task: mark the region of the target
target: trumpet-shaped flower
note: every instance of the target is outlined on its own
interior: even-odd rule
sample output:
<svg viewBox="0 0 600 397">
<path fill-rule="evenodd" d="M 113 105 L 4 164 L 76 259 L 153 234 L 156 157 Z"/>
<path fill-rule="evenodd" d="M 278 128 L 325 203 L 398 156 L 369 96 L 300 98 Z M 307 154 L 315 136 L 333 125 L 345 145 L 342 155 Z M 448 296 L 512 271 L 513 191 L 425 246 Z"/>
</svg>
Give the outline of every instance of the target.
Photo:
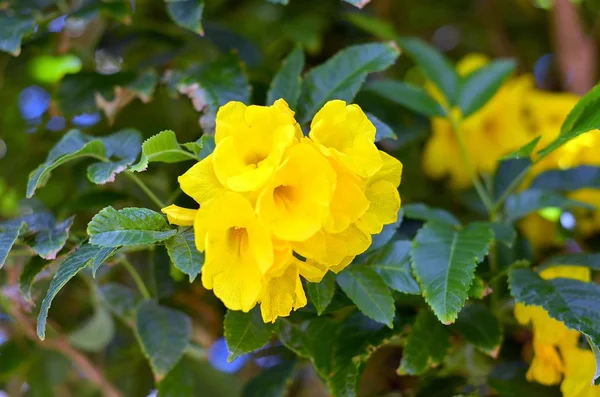
<svg viewBox="0 0 600 397">
<path fill-rule="evenodd" d="M 564 362 L 565 370 L 564 379 L 561 385 L 561 391 L 564 397 L 600 397 L 600 386 L 594 386 L 590 380 L 594 377 L 596 364 L 593 353 L 589 350 L 581 349 L 577 347 L 561 350 Z"/>
</svg>

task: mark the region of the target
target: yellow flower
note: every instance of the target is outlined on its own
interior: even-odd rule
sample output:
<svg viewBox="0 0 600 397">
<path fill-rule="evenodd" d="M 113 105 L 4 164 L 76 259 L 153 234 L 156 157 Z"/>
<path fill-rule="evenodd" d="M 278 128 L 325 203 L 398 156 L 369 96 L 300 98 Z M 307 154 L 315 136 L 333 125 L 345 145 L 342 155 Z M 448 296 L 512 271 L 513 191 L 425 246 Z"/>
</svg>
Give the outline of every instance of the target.
<svg viewBox="0 0 600 397">
<path fill-rule="evenodd" d="M 370 177 L 382 167 L 381 157 L 374 143 L 376 129 L 358 105 L 347 105 L 344 101 L 334 100 L 326 103 L 323 107 L 315 116 L 311 124 L 310 137 L 320 147 L 324 154 L 332 157 L 360 177 Z"/>
<path fill-rule="evenodd" d="M 274 322 L 279 317 L 284 317 L 289 315 L 291 311 L 303 307 L 308 303 L 301 283 L 299 269 L 297 263 L 301 261 L 291 256 L 289 265 L 282 274 L 276 277 L 268 278 L 263 286 L 263 290 L 260 297 L 262 318 L 265 323 L 270 322 Z"/>
<path fill-rule="evenodd" d="M 301 133 L 299 127 L 294 118 L 294 114 L 282 98 L 269 107 L 259 106 L 247 106 L 239 102 L 230 102 L 219 109 L 216 120 L 216 125 L 214 159 L 214 169 L 219 181 L 230 190 L 241 192 L 255 191 L 264 185 L 279 165 L 285 151 Z"/>
<path fill-rule="evenodd" d="M 561 385 L 561 391 L 564 397 L 600 397 L 600 386 L 594 386 L 591 381 L 594 377 L 596 365 L 594 355 L 590 350 L 586 350 L 575 347 L 570 349 L 560 350 L 565 364 L 564 379 Z"/>
<path fill-rule="evenodd" d="M 546 385 L 555 385 L 561 382 L 563 368 L 563 363 L 555 346 L 551 344 L 546 344 L 540 341 L 534 340 L 533 347 L 534 357 L 526 375 L 527 380 L 531 382 L 535 382 Z"/>
</svg>

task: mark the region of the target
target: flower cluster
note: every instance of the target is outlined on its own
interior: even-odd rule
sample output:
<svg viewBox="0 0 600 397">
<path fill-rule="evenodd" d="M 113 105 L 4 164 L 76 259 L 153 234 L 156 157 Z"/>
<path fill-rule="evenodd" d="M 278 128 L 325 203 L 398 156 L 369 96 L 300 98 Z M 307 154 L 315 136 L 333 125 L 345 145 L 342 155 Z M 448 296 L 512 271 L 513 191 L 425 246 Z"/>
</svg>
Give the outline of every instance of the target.
<svg viewBox="0 0 600 397">
<path fill-rule="evenodd" d="M 560 383 L 563 397 L 600 397 L 600 386 L 595 386 L 589 381 L 594 377 L 595 365 L 594 355 L 591 350 L 579 348 L 580 333 L 574 330 L 568 329 L 563 323 L 551 318 L 543 308 L 536 306 L 528 306 L 518 303 L 515 307 L 515 316 L 520 323 L 526 325 L 531 323 L 534 335 L 533 340 L 533 359 L 526 376 L 529 381 L 534 381 L 546 385 L 556 385 Z M 540 272 L 540 276 L 545 279 L 562 278 L 571 278 L 586 282 L 590 281 L 590 269 L 585 267 L 560 266 L 548 268 Z"/>
<path fill-rule="evenodd" d="M 196 247 L 206 255 L 201 277 L 203 285 L 215 293 L 229 309 L 248 311 L 260 302 L 263 321 L 272 322 L 307 304 L 300 276 L 311 282 L 319 282 L 328 270 L 339 272 L 370 246 L 372 234 L 380 233 L 385 224 L 396 222 L 400 204 L 398 189 L 402 170 L 402 163 L 375 147 L 375 128 L 357 104 L 348 105 L 340 100 L 330 101 L 316 114 L 311 124 L 309 136 L 305 137 L 286 102 L 280 99 L 271 106 L 247 106 L 239 102 L 231 102 L 223 106 L 216 116 L 215 151 L 179 177 L 180 188 L 200 204 L 199 210 L 187 209 L 172 205 L 163 209 L 172 224 L 194 227 Z"/>
</svg>

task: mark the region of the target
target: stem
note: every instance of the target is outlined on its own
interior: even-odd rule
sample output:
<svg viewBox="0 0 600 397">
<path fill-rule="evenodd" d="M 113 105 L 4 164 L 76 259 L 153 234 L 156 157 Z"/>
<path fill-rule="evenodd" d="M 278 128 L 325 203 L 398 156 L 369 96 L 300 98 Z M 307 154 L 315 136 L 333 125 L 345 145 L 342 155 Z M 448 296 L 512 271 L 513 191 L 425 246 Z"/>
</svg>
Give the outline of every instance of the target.
<svg viewBox="0 0 600 397">
<path fill-rule="evenodd" d="M 465 144 L 460 132 L 459 123 L 457 119 L 451 114 L 450 110 L 446 110 L 447 115 L 453 131 L 459 144 L 462 156 L 468 172 L 475 188 L 486 209 L 491 213 L 494 206 L 484 187 L 478 178 L 473 167 Z"/>
<path fill-rule="evenodd" d="M 144 192 L 154 203 L 156 205 L 160 208 L 162 208 L 166 207 L 166 204 L 161 201 L 148 187 L 138 176 L 130 172 L 125 172 L 125 176 L 126 175 L 140 187 L 140 189 L 144 191 Z"/>
<path fill-rule="evenodd" d="M 125 258 L 120 258 L 120 262 L 126 269 L 134 280 L 144 299 L 151 299 L 151 295 L 140 275 L 132 264 Z"/>
</svg>

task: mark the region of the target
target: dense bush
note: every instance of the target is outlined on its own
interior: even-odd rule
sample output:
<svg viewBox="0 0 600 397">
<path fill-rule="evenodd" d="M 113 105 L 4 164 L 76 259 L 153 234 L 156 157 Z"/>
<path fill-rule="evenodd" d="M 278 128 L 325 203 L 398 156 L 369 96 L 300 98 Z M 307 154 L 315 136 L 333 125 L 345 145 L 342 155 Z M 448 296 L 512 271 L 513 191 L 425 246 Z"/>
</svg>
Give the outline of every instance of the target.
<svg viewBox="0 0 600 397">
<path fill-rule="evenodd" d="M 0 5 L 0 123 L 0 390 L 11 396 L 320 396 L 600 396 L 600 318 L 600 288 L 595 281 L 600 265 L 597 236 L 600 231 L 600 88 L 595 87 L 594 1 L 521 2 L 340 0 L 173 0 L 140 2 L 120 0 L 14 0 Z"/>
</svg>

